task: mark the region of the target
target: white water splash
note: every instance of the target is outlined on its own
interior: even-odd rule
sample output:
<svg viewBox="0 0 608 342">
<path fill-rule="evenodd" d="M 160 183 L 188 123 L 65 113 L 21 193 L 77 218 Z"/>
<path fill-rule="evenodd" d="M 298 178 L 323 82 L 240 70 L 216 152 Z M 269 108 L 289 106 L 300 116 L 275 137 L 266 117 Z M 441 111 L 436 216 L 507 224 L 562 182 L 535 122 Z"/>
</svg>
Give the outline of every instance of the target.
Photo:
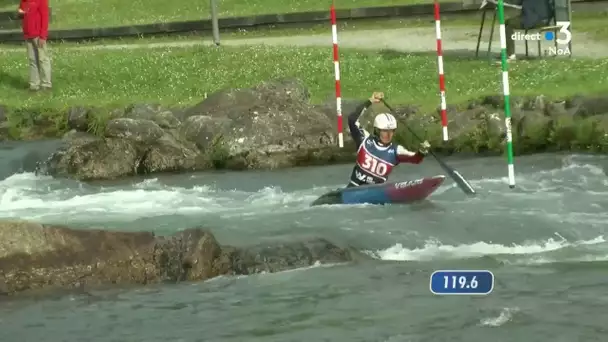
<svg viewBox="0 0 608 342">
<path fill-rule="evenodd" d="M 128 222 L 142 218 L 173 215 L 201 216 L 213 214 L 222 218 L 254 218 L 258 216 L 303 212 L 310 210 L 327 215 L 326 211 L 373 212 L 382 213 L 383 209 L 377 211 L 371 205 L 319 206 L 311 209 L 309 205 L 329 188 L 315 188 L 290 192 L 284 191 L 279 187 L 268 186 L 256 191 L 224 190 L 211 186 L 169 186 L 156 179 L 147 179 L 136 184 L 100 187 L 72 181 L 69 189 L 64 182 L 48 177 L 40 177 L 30 173 L 17 174 L 0 181 L 0 217 L 58 222 L 68 217 L 70 222 L 102 222 L 106 220 Z M 502 186 L 507 180 L 501 177 L 470 180 L 479 190 L 479 196 L 475 198 L 464 197 L 452 182 L 448 182 L 437 190 L 430 198 L 431 202 L 451 208 L 453 214 L 467 213 L 475 203 L 491 200 L 497 202 L 497 207 L 510 210 L 509 203 L 514 200 L 520 203 L 530 202 L 529 211 L 524 210 L 520 206 L 507 214 L 521 216 L 529 212 L 535 215 L 540 215 L 558 223 L 574 223 L 582 221 L 599 226 L 608 218 L 608 188 L 600 184 L 606 181 L 600 168 L 592 165 L 567 162 L 562 168 L 518 175 L 518 188 L 514 191 L 504 191 Z M 546 203 L 549 198 L 557 202 L 574 186 L 578 196 L 593 196 L 595 209 L 579 208 L 563 214 L 563 208 L 546 206 L 542 209 L 537 209 L 538 200 Z M 563 177 L 574 179 L 568 183 Z"/>
<path fill-rule="evenodd" d="M 498 316 L 496 317 L 485 318 L 480 321 L 480 326 L 494 327 L 498 327 L 503 325 L 507 323 L 512 320 L 514 314 L 519 312 L 519 308 L 515 307 L 516 308 L 503 308 L 500 312 Z"/>
<path fill-rule="evenodd" d="M 476 242 L 471 244 L 453 245 L 444 245 L 435 241 L 430 241 L 420 248 L 409 249 L 404 247 L 399 243 L 386 249 L 377 251 L 368 251 L 368 254 L 382 260 L 405 261 L 422 261 L 438 259 L 460 259 L 473 258 L 492 255 L 524 255 L 545 253 L 555 251 L 569 247 L 600 244 L 606 242 L 603 236 L 599 236 L 593 239 L 571 242 L 564 240 L 549 239 L 545 241 L 521 243 L 521 245 L 515 244 L 507 246 L 505 245 L 482 242 Z"/>
<path fill-rule="evenodd" d="M 130 186 L 114 187 L 96 187 L 86 186 L 75 189 L 70 189 L 53 184 L 58 182 L 49 177 L 38 177 L 31 173 L 23 173 L 14 175 L 0 182 L 0 217 L 31 219 L 55 219 L 63 217 L 91 219 L 91 214 L 113 219 L 135 219 L 145 217 L 180 214 L 186 215 L 190 214 L 221 213 L 228 215 L 250 215 L 262 212 L 270 212 L 282 208 L 288 210 L 301 210 L 309 208 L 309 204 L 325 190 L 319 189 L 289 193 L 283 192 L 279 187 L 266 187 L 256 192 L 247 192 L 235 190 L 218 190 L 211 186 L 175 187 L 164 185 L 156 179 L 148 179 Z"/>
<path fill-rule="evenodd" d="M 579 256 L 569 257 L 564 257 L 560 258 L 544 256 L 535 256 L 527 258 L 523 258 L 512 260 L 505 260 L 503 261 L 505 264 L 518 266 L 533 266 L 537 265 L 539 266 L 547 264 L 562 263 L 585 263 L 600 262 L 604 262 L 608 261 L 608 254 L 604 253 L 596 253 L 583 255 Z"/>
<path fill-rule="evenodd" d="M 547 170 L 540 170 L 533 173 L 523 174 L 516 174 L 516 189 L 526 192 L 530 192 L 559 190 L 561 192 L 570 190 L 572 186 L 576 187 L 601 185 L 608 186 L 608 180 L 605 176 L 603 169 L 595 165 L 589 164 L 580 164 L 572 162 L 568 162 L 560 168 Z M 470 181 L 472 185 L 483 188 L 489 185 L 505 185 L 509 184 L 508 177 L 500 177 L 498 178 L 486 178 Z M 572 179 L 561 181 L 560 178 L 567 176 Z M 608 191 L 603 191 L 602 194 L 607 195 Z M 520 194 L 509 192 L 516 196 Z"/>
</svg>

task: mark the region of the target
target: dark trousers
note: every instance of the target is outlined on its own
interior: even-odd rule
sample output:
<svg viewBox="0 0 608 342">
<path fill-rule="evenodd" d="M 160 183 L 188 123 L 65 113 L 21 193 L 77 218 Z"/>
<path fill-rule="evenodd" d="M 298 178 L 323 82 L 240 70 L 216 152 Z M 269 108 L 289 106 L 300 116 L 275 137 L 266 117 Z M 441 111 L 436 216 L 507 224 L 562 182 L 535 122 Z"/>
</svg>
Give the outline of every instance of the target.
<svg viewBox="0 0 608 342">
<path fill-rule="evenodd" d="M 514 17 L 510 18 L 505 21 L 506 48 L 507 52 L 507 56 L 511 56 L 511 55 L 515 54 L 515 42 L 512 38 L 512 36 L 515 32 L 515 30 L 522 30 L 523 28 L 521 15 L 519 15 Z"/>
</svg>

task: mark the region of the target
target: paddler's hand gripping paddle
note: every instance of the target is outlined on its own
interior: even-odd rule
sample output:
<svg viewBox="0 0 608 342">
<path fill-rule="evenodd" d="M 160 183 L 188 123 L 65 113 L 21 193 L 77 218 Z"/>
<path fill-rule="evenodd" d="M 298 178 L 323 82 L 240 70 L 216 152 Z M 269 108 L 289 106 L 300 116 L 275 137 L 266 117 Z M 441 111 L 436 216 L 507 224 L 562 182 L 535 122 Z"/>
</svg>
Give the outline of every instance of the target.
<svg viewBox="0 0 608 342">
<path fill-rule="evenodd" d="M 469 195 L 473 195 L 477 193 L 473 188 L 464 178 L 459 172 L 450 167 L 431 151 L 429 151 L 429 154 L 434 157 L 440 166 L 455 182 L 462 191 Z M 423 143 L 423 141 L 414 131 L 401 120 L 397 119 L 401 125 L 405 126 L 410 133 L 413 137 Z M 383 104 L 395 115 L 395 112 L 391 106 L 383 99 L 382 100 Z"/>
</svg>

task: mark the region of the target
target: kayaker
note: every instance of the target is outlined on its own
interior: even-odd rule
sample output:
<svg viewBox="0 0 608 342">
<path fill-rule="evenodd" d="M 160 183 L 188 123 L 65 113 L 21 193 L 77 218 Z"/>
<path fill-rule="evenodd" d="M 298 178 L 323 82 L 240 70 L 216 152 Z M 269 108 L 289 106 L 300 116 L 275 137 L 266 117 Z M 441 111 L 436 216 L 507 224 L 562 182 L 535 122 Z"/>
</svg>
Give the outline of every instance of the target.
<svg viewBox="0 0 608 342">
<path fill-rule="evenodd" d="M 417 152 L 413 152 L 400 145 L 392 142 L 397 125 L 397 119 L 390 113 L 382 113 L 375 116 L 372 135 L 360 126 L 359 120 L 361 116 L 372 104 L 381 102 L 385 95 L 381 92 L 374 92 L 371 98 L 358 106 L 348 117 L 348 124 L 351 135 L 357 147 L 357 160 L 351 175 L 348 187 L 358 186 L 368 184 L 378 184 L 386 182 L 393 168 L 401 162 L 416 164 L 421 163 L 430 148 L 429 142 L 425 141 L 421 143 Z"/>
</svg>

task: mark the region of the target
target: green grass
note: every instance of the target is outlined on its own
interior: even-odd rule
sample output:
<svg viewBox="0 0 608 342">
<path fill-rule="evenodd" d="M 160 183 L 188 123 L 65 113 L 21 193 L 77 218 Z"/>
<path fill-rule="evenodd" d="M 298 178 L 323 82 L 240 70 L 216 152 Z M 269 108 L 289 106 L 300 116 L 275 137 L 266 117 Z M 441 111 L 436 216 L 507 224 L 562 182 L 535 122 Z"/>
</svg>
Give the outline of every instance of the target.
<svg viewBox="0 0 608 342">
<path fill-rule="evenodd" d="M 161 0 L 137 0 L 133 1 L 117 0 L 50 0 L 50 5 L 53 9 L 52 29 L 99 27 L 105 27 L 163 22 L 207 19 L 209 16 L 209 0 L 190 1 L 178 0 L 173 1 Z M 217 0 L 219 16 L 224 17 L 229 17 L 276 13 L 282 13 L 329 10 L 332 1 L 326 0 L 301 0 L 297 1 L 275 0 Z M 337 8 L 348 8 L 401 5 L 433 2 L 430 0 L 339 0 L 335 3 Z M 17 3 L 4 6 L 0 10 L 13 10 L 17 8 Z"/>
<path fill-rule="evenodd" d="M 187 105 L 199 102 L 207 94 L 225 87 L 247 87 L 268 79 L 293 76 L 303 79 L 310 88 L 314 102 L 324 101 L 334 92 L 334 80 L 331 50 L 326 48 L 287 49 L 266 47 L 222 48 L 197 47 L 193 48 L 120 51 L 85 51 L 74 49 L 54 49 L 54 94 L 30 94 L 26 91 L 27 61 L 21 52 L 1 54 L 3 62 L 0 68 L 0 92 L 3 96 L 3 104 L 13 107 L 28 107 L 60 109 L 72 105 L 110 106 L 146 102 Z M 393 103 L 413 103 L 432 108 L 438 104 L 436 60 L 433 54 L 404 55 L 389 51 L 379 52 L 355 51 L 342 49 L 341 56 L 343 96 L 347 98 L 365 98 L 374 90 L 383 90 Z M 583 92 L 594 93 L 608 90 L 608 60 L 555 60 L 522 61 L 513 65 L 510 71 L 512 95 L 541 94 L 557 97 Z M 454 104 L 486 94 L 501 94 L 499 67 L 483 61 L 446 56 L 445 66 L 448 102 Z"/>
</svg>

